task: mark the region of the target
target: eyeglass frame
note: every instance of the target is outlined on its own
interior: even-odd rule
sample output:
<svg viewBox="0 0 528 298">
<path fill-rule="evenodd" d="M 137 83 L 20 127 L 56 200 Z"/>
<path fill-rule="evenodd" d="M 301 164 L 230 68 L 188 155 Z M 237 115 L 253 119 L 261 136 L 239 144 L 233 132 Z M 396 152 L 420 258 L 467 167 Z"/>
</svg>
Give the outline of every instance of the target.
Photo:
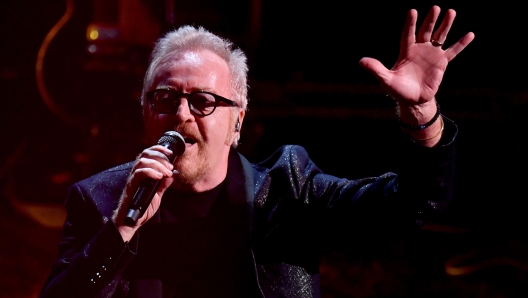
<svg viewBox="0 0 528 298">
<path fill-rule="evenodd" d="M 200 90 L 194 91 L 190 93 L 178 92 L 173 89 L 169 88 L 160 88 L 145 92 L 146 96 L 150 103 L 150 105 L 157 113 L 162 114 L 168 114 L 172 113 L 177 110 L 179 105 L 175 105 L 171 111 L 167 112 L 159 112 L 154 105 L 153 100 L 153 96 L 155 92 L 160 91 L 166 91 L 176 94 L 179 101 L 184 96 L 187 100 L 189 111 L 194 115 L 200 117 L 205 117 L 211 115 L 216 109 L 218 105 L 218 102 L 222 102 L 226 103 L 230 107 L 241 107 L 234 101 L 226 98 L 211 92 Z M 200 114 L 194 111 L 191 103 L 189 99 L 192 95 L 198 93 L 204 93 L 212 96 L 215 100 L 214 106 L 211 112 L 207 114 Z"/>
</svg>

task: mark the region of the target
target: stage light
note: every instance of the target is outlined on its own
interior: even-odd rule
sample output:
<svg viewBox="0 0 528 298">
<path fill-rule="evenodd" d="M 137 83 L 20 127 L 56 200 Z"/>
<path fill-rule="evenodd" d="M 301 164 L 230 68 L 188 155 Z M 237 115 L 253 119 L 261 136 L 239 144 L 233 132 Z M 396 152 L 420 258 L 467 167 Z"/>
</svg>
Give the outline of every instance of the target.
<svg viewBox="0 0 528 298">
<path fill-rule="evenodd" d="M 96 40 L 98 38 L 99 34 L 100 33 L 96 30 L 92 30 L 89 34 L 89 38 L 93 40 Z"/>
</svg>

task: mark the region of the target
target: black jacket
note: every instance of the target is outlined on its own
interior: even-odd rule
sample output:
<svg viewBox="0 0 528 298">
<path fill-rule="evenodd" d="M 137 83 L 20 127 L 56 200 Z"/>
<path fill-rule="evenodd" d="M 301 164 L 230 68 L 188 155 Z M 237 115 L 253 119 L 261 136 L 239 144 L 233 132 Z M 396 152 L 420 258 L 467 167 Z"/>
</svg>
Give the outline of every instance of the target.
<svg viewBox="0 0 528 298">
<path fill-rule="evenodd" d="M 347 239 L 353 239 L 354 233 L 362 231 L 391 233 L 415 229 L 445 208 L 452 197 L 454 168 L 454 142 L 458 128 L 445 117 L 445 130 L 440 147 L 424 148 L 408 140 L 402 140 L 401 153 L 402 166 L 396 173 L 387 173 L 380 176 L 353 180 L 342 179 L 322 173 L 301 146 L 283 146 L 263 163 L 252 164 L 233 149 L 230 155 L 226 187 L 231 204 L 245 205 L 247 209 L 245 233 L 251 242 L 251 256 L 254 266 L 253 274 L 261 295 L 265 297 L 319 297 L 318 261 L 322 253 Z M 127 163 L 92 176 L 71 186 L 66 199 L 67 215 L 59 248 L 59 257 L 41 293 L 41 297 L 127 297 L 132 283 L 121 274 L 135 255 L 136 247 L 140 245 L 141 229 L 129 243 L 124 242 L 111 220 L 133 163 Z M 160 280 L 145 280 L 137 282 L 135 286 L 148 297 L 162 297 Z"/>
</svg>

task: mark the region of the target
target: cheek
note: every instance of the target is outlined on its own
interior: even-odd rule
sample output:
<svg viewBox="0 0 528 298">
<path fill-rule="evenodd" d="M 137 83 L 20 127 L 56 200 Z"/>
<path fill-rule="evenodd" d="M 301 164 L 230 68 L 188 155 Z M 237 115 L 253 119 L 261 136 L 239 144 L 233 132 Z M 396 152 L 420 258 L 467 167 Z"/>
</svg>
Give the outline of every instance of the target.
<svg viewBox="0 0 528 298">
<path fill-rule="evenodd" d="M 214 140 L 216 146 L 217 145 L 224 144 L 228 132 L 230 121 L 225 115 L 217 115 L 217 117 L 212 117 L 214 114 L 207 117 L 211 117 L 207 123 L 204 123 L 203 128 L 205 131 L 206 138 L 210 140 Z"/>
</svg>

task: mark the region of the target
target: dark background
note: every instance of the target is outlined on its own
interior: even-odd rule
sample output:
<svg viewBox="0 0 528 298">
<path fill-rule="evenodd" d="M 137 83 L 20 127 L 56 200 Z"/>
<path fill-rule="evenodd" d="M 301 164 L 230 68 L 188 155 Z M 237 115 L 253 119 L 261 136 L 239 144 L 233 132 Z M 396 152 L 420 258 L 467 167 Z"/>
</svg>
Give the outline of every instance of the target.
<svg viewBox="0 0 528 298">
<path fill-rule="evenodd" d="M 522 6 L 504 1 L 476 7 L 456 1 L 400 1 L 387 4 L 371 1 L 356 3 L 331 0 L 318 2 L 266 0 L 258 1 L 220 1 L 199 0 L 190 2 L 175 1 L 175 26 L 186 24 L 200 25 L 234 41 L 249 57 L 249 105 L 239 150 L 251 161 L 260 161 L 283 144 L 300 144 L 307 148 L 312 158 L 325 172 L 349 178 L 377 175 L 389 170 L 393 149 L 390 140 L 397 132 L 393 102 L 386 97 L 374 78 L 357 64 L 363 56 L 376 57 L 389 68 L 396 61 L 400 34 L 408 9 L 418 8 L 420 22 L 433 4 L 457 10 L 457 18 L 445 44 L 450 45 L 471 30 L 476 34 L 475 40 L 450 63 L 437 98 L 444 114 L 458 123 L 456 192 L 453 204 L 443 217 L 428 225 L 413 238 L 386 241 L 361 239 L 352 251 L 331 253 L 323 258 L 321 268 L 323 297 L 525 297 L 528 265 L 527 221 L 524 211 L 526 168 L 528 93 L 525 84 L 525 20 Z M 2 190 L 0 198 L 0 269 L 0 296 L 35 298 L 54 261 L 64 214 L 62 205 L 68 185 L 111 166 L 131 160 L 147 145 L 142 143 L 141 113 L 137 101 L 151 43 L 135 44 L 113 40 L 106 43 L 115 53 L 89 54 L 86 36 L 87 25 L 97 21 L 113 22 L 119 7 L 118 1 L 76 0 L 72 17 L 50 42 L 44 61 L 44 79 L 51 98 L 64 114 L 50 110 L 37 87 L 35 64 L 43 40 L 65 11 L 64 1 L 11 0 L 0 2 L 0 186 Z M 158 22 L 164 31 L 164 1 L 139 1 L 154 23 Z"/>
</svg>

